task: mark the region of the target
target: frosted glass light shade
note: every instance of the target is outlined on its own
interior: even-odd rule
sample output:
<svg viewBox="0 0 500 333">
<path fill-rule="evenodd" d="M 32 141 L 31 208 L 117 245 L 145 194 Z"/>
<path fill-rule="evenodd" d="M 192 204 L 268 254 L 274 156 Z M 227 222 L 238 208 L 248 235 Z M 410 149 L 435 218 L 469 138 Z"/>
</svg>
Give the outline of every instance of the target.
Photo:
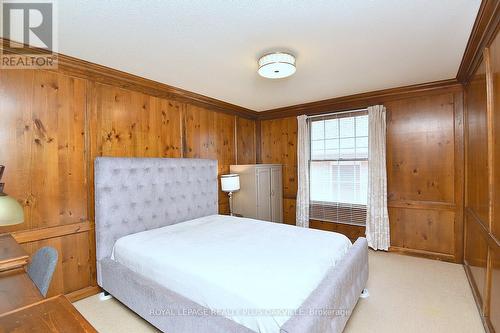
<svg viewBox="0 0 500 333">
<path fill-rule="evenodd" d="M 0 195 L 0 226 L 4 226 L 18 224 L 22 223 L 24 220 L 24 216 L 23 207 L 19 204 L 17 200 L 9 196 L 5 195 Z"/>
<path fill-rule="evenodd" d="M 295 57 L 289 54 L 285 53 L 271 53 L 264 56 L 260 58 L 258 62 L 259 65 L 258 74 L 266 78 L 275 79 L 284 78 L 290 76 L 294 74 L 296 70 L 296 64 Z"/>
<path fill-rule="evenodd" d="M 222 175 L 221 178 L 221 185 L 222 191 L 227 192 L 231 192 L 238 191 L 240 188 L 239 174 L 229 174 L 227 175 Z"/>
</svg>

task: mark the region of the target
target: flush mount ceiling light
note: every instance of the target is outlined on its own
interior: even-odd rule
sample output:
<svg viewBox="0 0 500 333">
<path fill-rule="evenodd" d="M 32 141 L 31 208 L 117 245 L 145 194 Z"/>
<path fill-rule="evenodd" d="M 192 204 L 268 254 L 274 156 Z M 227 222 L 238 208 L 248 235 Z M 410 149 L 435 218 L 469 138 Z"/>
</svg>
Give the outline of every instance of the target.
<svg viewBox="0 0 500 333">
<path fill-rule="evenodd" d="M 258 63 L 259 65 L 258 73 L 263 77 L 273 79 L 284 78 L 290 76 L 294 74 L 296 70 L 296 63 L 295 58 L 292 54 L 278 52 L 265 55 L 259 59 Z"/>
</svg>

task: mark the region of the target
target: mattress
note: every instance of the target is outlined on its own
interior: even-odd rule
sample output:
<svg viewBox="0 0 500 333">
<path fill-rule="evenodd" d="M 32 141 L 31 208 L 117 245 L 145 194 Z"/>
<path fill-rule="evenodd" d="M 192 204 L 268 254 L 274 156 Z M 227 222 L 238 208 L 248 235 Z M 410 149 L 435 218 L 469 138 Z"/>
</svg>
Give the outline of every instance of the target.
<svg viewBox="0 0 500 333">
<path fill-rule="evenodd" d="M 328 270 L 336 265 L 352 245 L 348 238 L 340 234 L 243 218 L 219 215 L 212 215 L 181 223 L 129 235 L 118 239 L 114 246 L 111 258 L 135 272 L 155 281 L 159 284 L 213 311 L 213 314 L 222 315 L 256 332 L 279 332 L 280 327 L 290 318 L 309 295 L 319 284 Z"/>
</svg>

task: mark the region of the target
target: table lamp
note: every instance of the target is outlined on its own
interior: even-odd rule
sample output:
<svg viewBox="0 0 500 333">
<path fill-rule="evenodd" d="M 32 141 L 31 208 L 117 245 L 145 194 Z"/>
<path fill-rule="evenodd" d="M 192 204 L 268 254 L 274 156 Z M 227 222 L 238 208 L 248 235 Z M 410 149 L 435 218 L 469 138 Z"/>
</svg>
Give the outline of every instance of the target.
<svg viewBox="0 0 500 333">
<path fill-rule="evenodd" d="M 0 165 L 0 227 L 3 226 L 13 225 L 22 223 L 24 220 L 24 215 L 23 208 L 16 199 L 13 198 L 4 193 L 4 183 L 1 183 L 1 179 L 6 166 Z"/>
<path fill-rule="evenodd" d="M 221 187 L 223 192 L 228 192 L 229 198 L 230 211 L 230 215 L 233 216 L 232 201 L 232 193 L 239 190 L 240 188 L 239 174 L 228 174 L 226 175 L 222 175 L 221 178 Z"/>
</svg>

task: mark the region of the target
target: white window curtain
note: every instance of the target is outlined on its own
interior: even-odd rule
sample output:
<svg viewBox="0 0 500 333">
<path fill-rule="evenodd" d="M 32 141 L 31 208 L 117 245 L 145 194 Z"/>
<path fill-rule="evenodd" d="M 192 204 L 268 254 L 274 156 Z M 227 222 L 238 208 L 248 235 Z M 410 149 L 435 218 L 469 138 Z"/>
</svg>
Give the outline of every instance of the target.
<svg viewBox="0 0 500 333">
<path fill-rule="evenodd" d="M 368 193 L 367 208 L 366 235 L 369 246 L 376 250 L 388 250 L 390 245 L 390 237 L 389 222 L 387 204 L 387 182 L 386 159 L 386 108 L 382 105 L 368 106 L 368 119 L 369 123 L 368 140 Z"/>
<path fill-rule="evenodd" d="M 298 186 L 296 206 L 296 225 L 302 227 L 309 228 L 309 202 L 310 198 L 309 193 L 309 170 L 310 148 L 310 139 L 309 122 L 306 115 L 297 116 L 298 122 L 298 138 L 297 153 L 298 161 L 297 159 L 298 167 Z"/>
</svg>

